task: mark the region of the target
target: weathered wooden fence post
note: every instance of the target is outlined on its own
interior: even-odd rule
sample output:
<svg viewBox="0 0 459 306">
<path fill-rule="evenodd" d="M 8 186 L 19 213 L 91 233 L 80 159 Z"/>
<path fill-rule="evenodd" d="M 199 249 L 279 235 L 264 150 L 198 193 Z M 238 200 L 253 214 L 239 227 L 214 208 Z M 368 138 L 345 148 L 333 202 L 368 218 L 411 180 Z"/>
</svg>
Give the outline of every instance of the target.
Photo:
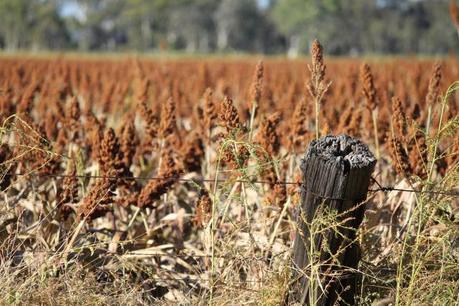
<svg viewBox="0 0 459 306">
<path fill-rule="evenodd" d="M 332 305 L 337 304 L 355 305 L 354 297 L 358 275 L 355 271 L 360 259 L 359 247 L 356 241 L 356 232 L 362 221 L 366 205 L 361 204 L 366 198 L 372 172 L 376 163 L 376 159 L 365 144 L 346 135 L 339 136 L 327 136 L 311 142 L 302 162 L 301 169 L 303 173 L 302 196 L 302 201 L 297 214 L 297 229 L 294 247 L 292 270 L 292 279 L 288 299 L 289 303 L 299 303 L 303 305 Z"/>
</svg>

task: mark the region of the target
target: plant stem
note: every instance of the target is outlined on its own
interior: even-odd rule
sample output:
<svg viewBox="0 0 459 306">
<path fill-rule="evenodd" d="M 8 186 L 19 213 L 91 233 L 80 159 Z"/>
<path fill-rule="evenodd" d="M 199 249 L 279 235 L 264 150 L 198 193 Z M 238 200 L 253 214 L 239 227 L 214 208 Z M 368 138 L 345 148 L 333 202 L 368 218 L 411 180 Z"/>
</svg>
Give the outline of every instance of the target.
<svg viewBox="0 0 459 306">
<path fill-rule="evenodd" d="M 315 127 L 316 139 L 318 139 L 320 135 L 319 134 L 319 123 L 320 105 L 320 101 L 317 97 L 315 100 Z"/>
<path fill-rule="evenodd" d="M 254 101 L 252 103 L 252 108 L 250 114 L 249 131 L 249 141 L 251 141 L 253 136 L 253 128 L 255 117 L 257 105 L 257 103 L 258 102 Z"/>
<path fill-rule="evenodd" d="M 379 159 L 380 157 L 380 152 L 378 134 L 377 115 L 377 110 L 372 110 L 372 117 L 373 125 L 374 135 L 376 150 L 376 158 Z"/>
</svg>

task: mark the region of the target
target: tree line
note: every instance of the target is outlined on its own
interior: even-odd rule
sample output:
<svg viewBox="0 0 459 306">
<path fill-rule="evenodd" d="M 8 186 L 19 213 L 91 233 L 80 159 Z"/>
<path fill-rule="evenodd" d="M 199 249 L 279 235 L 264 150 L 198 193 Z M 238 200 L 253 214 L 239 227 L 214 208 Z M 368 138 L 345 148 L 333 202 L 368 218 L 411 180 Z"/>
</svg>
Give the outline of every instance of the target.
<svg viewBox="0 0 459 306">
<path fill-rule="evenodd" d="M 330 54 L 342 55 L 363 54 L 394 54 L 401 53 L 442 54 L 456 52 L 459 46 L 456 30 L 449 17 L 449 0 L 209 0 L 0 0 L 0 47 L 8 52 L 20 49 L 38 50 L 124 51 L 128 50 L 147 51 L 181 51 L 193 53 L 228 52 L 248 52 L 272 54 L 287 54 L 294 56 L 306 51 L 314 38 L 321 40 Z"/>
</svg>

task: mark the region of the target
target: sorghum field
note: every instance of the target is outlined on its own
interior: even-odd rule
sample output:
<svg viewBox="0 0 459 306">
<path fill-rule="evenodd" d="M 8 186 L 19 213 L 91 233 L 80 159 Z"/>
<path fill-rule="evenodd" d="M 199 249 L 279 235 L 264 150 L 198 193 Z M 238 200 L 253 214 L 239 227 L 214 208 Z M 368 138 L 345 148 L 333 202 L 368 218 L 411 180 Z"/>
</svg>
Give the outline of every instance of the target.
<svg viewBox="0 0 459 306">
<path fill-rule="evenodd" d="M 226 305 L 281 305 L 288 294 L 296 215 L 300 203 L 301 159 L 312 139 L 330 134 L 347 134 L 365 142 L 378 159 L 367 198 L 365 218 L 356 238 L 361 247 L 360 275 L 357 302 L 362 305 L 453 305 L 459 297 L 459 117 L 459 60 L 445 57 L 439 61 L 410 58 L 369 60 L 323 58 L 321 45 L 314 42 L 311 59 L 291 61 L 279 59 L 176 59 L 66 57 L 48 58 L 3 56 L 0 60 L 0 189 L 0 304 L 95 305 L 105 304 Z M 310 266 L 321 266 L 320 258 Z"/>
</svg>

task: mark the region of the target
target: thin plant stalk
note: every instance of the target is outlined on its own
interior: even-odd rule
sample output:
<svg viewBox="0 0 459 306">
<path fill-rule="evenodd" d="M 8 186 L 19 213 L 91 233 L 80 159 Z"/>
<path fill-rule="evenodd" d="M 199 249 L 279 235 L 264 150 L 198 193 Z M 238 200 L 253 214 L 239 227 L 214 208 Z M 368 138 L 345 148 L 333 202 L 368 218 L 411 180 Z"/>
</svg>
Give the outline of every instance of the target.
<svg viewBox="0 0 459 306">
<path fill-rule="evenodd" d="M 426 123 L 426 135 L 429 135 L 432 116 L 432 107 L 430 104 L 428 107 L 428 111 Z"/>
<path fill-rule="evenodd" d="M 256 115 L 257 103 L 258 102 L 254 101 L 252 103 L 252 107 L 250 115 L 249 128 L 249 141 L 251 141 L 253 137 L 253 131 L 255 116 Z"/>
<path fill-rule="evenodd" d="M 378 113 L 376 109 L 371 111 L 372 115 L 373 129 L 375 143 L 376 149 L 376 158 L 379 159 L 380 157 L 380 149 L 378 135 L 378 126 L 377 121 Z"/>
<path fill-rule="evenodd" d="M 320 102 L 318 98 L 316 98 L 315 101 L 315 131 L 316 139 L 319 139 L 320 135 L 320 130 L 319 132 L 320 126 L 319 122 L 320 106 Z"/>
</svg>

